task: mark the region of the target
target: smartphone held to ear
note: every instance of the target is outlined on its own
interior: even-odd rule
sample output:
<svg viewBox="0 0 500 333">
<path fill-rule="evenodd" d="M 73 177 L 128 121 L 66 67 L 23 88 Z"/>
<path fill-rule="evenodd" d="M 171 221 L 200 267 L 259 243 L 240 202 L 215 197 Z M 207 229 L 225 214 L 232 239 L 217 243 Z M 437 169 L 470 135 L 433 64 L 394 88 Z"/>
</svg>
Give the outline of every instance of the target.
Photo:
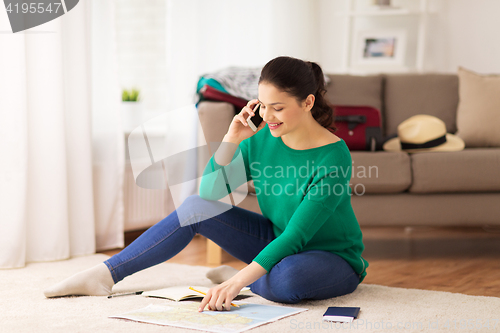
<svg viewBox="0 0 500 333">
<path fill-rule="evenodd" d="M 251 129 L 255 132 L 256 132 L 258 127 L 261 123 L 263 120 L 263 119 L 260 115 L 259 110 L 260 112 L 260 103 L 254 107 L 253 111 L 255 115 L 252 117 L 253 116 L 249 116 L 246 120 Z"/>
</svg>

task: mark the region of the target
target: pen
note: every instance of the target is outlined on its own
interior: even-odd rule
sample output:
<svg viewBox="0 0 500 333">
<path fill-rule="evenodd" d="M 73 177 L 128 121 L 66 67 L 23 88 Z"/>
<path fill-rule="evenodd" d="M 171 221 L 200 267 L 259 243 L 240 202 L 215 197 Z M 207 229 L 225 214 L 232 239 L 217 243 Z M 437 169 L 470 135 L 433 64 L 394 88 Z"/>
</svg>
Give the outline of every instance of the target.
<svg viewBox="0 0 500 333">
<path fill-rule="evenodd" d="M 140 295 L 144 292 L 142 291 L 139 291 L 135 292 L 128 293 L 113 295 L 109 295 L 108 298 L 112 298 L 122 296 L 136 295 Z"/>
<path fill-rule="evenodd" d="M 205 295 L 207 294 L 203 292 L 195 289 L 191 287 L 188 288 L 194 291 L 198 292 L 204 295 Z M 239 305 L 232 303 L 230 304 L 235 307 L 239 307 Z"/>
</svg>

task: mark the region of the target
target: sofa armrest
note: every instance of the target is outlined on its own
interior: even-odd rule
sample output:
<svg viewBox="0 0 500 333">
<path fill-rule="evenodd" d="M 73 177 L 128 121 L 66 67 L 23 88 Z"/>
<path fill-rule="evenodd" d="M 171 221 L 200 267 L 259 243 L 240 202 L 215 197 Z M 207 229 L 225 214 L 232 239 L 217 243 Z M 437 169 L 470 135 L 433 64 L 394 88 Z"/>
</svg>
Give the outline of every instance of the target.
<svg viewBox="0 0 500 333">
<path fill-rule="evenodd" d="M 221 142 L 228 130 L 235 113 L 233 105 L 225 102 L 221 102 L 203 101 L 198 104 L 198 114 L 204 136 L 207 143 L 212 142 Z"/>
<path fill-rule="evenodd" d="M 203 101 L 198 104 L 198 111 L 199 123 L 197 136 L 198 138 L 198 146 L 201 147 L 208 144 L 211 149 L 214 145 L 217 147 L 224 137 L 228 130 L 232 120 L 235 115 L 234 105 L 225 102 Z M 198 175 L 197 190 L 201 182 L 201 178 L 204 169 L 214 151 L 207 149 L 198 149 L 197 154 L 197 165 Z"/>
</svg>

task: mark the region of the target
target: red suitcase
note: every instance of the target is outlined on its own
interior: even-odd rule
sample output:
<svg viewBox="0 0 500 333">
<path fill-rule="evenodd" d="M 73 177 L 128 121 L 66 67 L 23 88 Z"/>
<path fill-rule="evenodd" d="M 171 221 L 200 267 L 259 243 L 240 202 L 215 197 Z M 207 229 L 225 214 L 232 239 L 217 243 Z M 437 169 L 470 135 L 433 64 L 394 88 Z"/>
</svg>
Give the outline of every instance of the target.
<svg viewBox="0 0 500 333">
<path fill-rule="evenodd" d="M 329 130 L 333 133 L 344 140 L 350 150 L 364 150 L 371 151 L 382 150 L 383 139 L 381 126 L 382 124 L 380 110 L 369 106 L 344 106 L 332 105 L 334 112 L 334 123 L 338 131 Z"/>
</svg>

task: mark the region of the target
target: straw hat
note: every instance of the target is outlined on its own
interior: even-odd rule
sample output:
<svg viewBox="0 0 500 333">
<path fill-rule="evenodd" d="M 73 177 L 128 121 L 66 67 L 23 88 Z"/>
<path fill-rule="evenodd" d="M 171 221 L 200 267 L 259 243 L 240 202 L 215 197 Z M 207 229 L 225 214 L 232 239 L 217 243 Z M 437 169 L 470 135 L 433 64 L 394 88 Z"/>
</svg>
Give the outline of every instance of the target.
<svg viewBox="0 0 500 333">
<path fill-rule="evenodd" d="M 399 151 L 403 150 L 410 153 L 436 151 L 456 151 L 463 150 L 465 146 L 464 141 L 457 136 L 446 132 L 446 127 L 444 122 L 440 119 L 430 115 L 420 114 L 409 118 L 398 125 L 397 130 L 397 137 L 390 139 L 383 144 L 384 151 Z"/>
</svg>

